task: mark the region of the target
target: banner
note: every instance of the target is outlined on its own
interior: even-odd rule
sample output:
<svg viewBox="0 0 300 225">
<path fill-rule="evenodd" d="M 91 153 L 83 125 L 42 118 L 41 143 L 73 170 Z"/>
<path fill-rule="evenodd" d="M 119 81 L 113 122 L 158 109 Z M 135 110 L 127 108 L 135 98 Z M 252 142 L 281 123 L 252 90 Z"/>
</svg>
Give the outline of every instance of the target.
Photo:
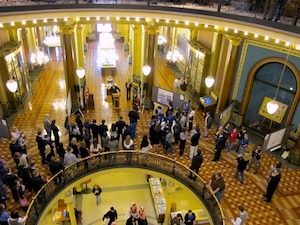
<svg viewBox="0 0 300 225">
<path fill-rule="evenodd" d="M 157 102 L 165 105 L 169 105 L 169 101 L 172 101 L 173 103 L 173 93 L 159 88 L 158 89 Z"/>
<path fill-rule="evenodd" d="M 267 111 L 267 105 L 272 99 L 268 97 L 264 97 L 263 101 L 262 103 L 258 114 L 264 117 L 280 124 L 282 121 L 284 117 L 288 107 L 289 106 L 285 104 L 278 101 L 275 102 L 279 105 L 279 106 L 277 110 L 274 114 L 269 114 Z"/>
</svg>

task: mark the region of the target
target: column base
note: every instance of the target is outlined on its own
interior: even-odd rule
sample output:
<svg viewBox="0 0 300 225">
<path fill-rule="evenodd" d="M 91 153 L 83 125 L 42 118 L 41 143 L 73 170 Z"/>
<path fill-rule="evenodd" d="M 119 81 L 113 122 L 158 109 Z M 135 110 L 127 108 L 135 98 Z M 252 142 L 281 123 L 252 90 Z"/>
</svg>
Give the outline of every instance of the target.
<svg viewBox="0 0 300 225">
<path fill-rule="evenodd" d="M 300 164 L 300 149 L 298 148 L 294 148 L 292 149 L 291 149 L 288 159 L 288 160 L 291 164 L 299 166 Z"/>
</svg>

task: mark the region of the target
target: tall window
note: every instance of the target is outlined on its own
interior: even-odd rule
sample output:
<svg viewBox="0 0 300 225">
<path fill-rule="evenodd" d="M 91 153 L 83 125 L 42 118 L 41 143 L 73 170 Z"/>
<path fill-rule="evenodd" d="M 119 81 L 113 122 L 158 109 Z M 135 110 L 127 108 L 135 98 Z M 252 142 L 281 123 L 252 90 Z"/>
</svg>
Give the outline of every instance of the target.
<svg viewBox="0 0 300 225">
<path fill-rule="evenodd" d="M 262 133 L 268 132 L 277 128 L 282 128 L 288 114 L 286 114 L 281 124 L 272 123 L 263 117 L 258 114 L 260 107 L 265 96 L 272 98 L 274 98 L 275 93 L 278 86 L 281 74 L 284 66 L 282 63 L 273 62 L 265 64 L 258 69 L 256 73 L 253 85 L 246 115 L 245 120 L 246 125 L 255 129 Z M 276 98 L 276 100 L 285 104 L 290 107 L 297 91 L 297 84 L 295 76 L 290 68 L 286 67 L 284 73 Z M 289 107 L 287 111 L 289 111 Z"/>
</svg>

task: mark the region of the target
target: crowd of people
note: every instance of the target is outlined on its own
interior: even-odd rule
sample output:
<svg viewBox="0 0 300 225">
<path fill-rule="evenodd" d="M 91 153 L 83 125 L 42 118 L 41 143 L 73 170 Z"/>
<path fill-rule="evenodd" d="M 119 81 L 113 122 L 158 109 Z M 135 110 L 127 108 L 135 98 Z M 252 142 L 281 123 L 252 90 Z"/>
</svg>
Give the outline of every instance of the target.
<svg viewBox="0 0 300 225">
<path fill-rule="evenodd" d="M 167 155 L 178 150 L 179 158 L 187 154 L 191 162 L 189 179 L 196 180 L 204 159 L 199 144 L 202 131 L 204 139 L 213 135 L 210 131 L 213 123 L 212 115 L 207 111 L 203 116 L 203 127 L 194 122 L 196 113 L 190 101 L 185 101 L 180 108 L 174 109 L 171 100 L 164 112 L 159 105 L 154 111 L 148 125 L 150 133 L 144 133 L 140 144 L 136 144 L 136 131 L 140 115 L 136 107 L 128 113 L 128 123 L 121 117 L 109 127 L 103 119 L 99 125 L 96 120 L 85 119 L 83 122 L 79 113 L 73 122 L 67 117 L 64 124 L 65 132 L 56 125 L 56 120 L 46 115 L 43 122 L 44 129 L 37 129 L 36 142 L 41 158 L 41 163 L 48 168 L 49 175 L 53 176 L 65 168 L 81 159 L 103 152 L 116 151 L 121 149 L 128 150 L 139 150 L 146 153 L 153 148 L 162 147 Z M 17 128 L 12 128 L 10 150 L 16 166 L 15 174 L 5 161 L 0 161 L 1 189 L 0 209 L 4 213 L 0 213 L 0 219 L 5 216 L 5 208 L 7 196 L 7 190 L 10 190 L 15 201 L 19 203 L 21 209 L 26 210 L 29 204 L 28 198 L 39 191 L 42 186 L 47 182 L 47 178 L 43 178 L 36 167 L 35 162 L 28 157 L 26 145 L 27 143 L 25 134 Z M 259 170 L 262 153 L 262 146 L 257 144 L 251 153 L 251 157 L 247 157 L 249 138 L 246 128 L 239 129 L 228 123 L 223 126 L 218 127 L 215 137 L 215 144 L 213 161 L 219 161 L 222 151 L 235 152 L 237 156 L 236 171 L 233 176 L 243 184 L 245 179 L 244 172 L 253 170 L 255 175 Z M 220 172 L 215 172 L 207 183 L 207 187 L 220 202 L 225 192 L 225 180 Z M 281 177 L 281 164 L 272 166 L 264 201 L 270 202 Z M 99 204 L 100 200 L 101 188 L 97 186 L 92 190 L 96 197 L 96 203 Z M 65 133 L 68 137 L 68 141 L 64 144 L 60 138 Z M 62 181 L 62 176 L 57 176 L 55 182 L 59 185 Z M 131 154 L 127 154 L 127 160 L 131 162 Z M 17 215 L 13 211 L 10 215 Z"/>
</svg>

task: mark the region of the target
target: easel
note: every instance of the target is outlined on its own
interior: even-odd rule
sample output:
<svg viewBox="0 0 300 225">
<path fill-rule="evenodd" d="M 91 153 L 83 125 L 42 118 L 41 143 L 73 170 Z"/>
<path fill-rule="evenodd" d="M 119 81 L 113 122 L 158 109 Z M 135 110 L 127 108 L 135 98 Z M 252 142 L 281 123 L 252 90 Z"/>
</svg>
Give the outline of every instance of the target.
<svg viewBox="0 0 300 225">
<path fill-rule="evenodd" d="M 73 113 L 72 111 L 72 115 L 76 114 L 80 114 L 82 118 L 83 116 L 84 118 L 84 115 L 81 109 L 81 107 L 79 107 L 75 110 L 74 111 Z"/>
</svg>

